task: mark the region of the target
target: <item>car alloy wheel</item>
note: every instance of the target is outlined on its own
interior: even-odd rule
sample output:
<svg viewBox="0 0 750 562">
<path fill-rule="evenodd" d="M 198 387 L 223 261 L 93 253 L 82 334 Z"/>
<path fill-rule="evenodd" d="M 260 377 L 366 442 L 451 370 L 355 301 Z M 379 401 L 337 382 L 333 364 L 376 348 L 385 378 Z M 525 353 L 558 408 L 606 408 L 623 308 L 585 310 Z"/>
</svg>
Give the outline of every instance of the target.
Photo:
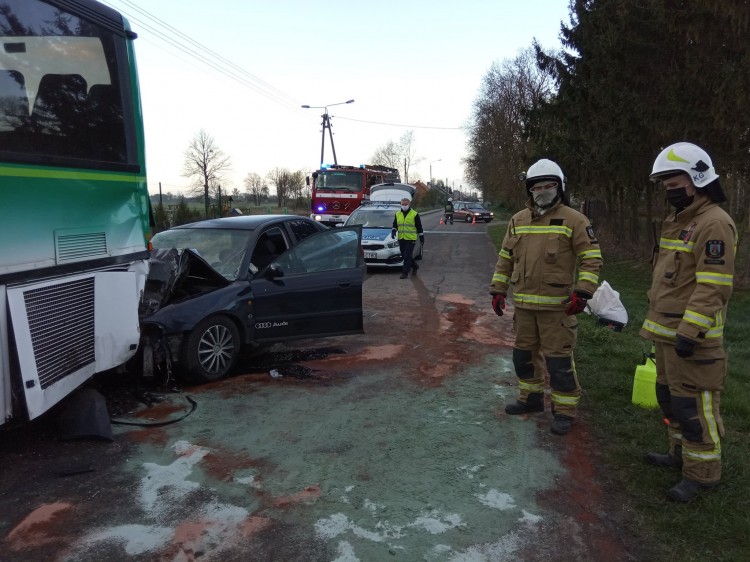
<svg viewBox="0 0 750 562">
<path fill-rule="evenodd" d="M 473 216 L 469 214 L 466 215 L 465 221 L 468 223 L 472 222 Z"/>
<path fill-rule="evenodd" d="M 192 330 L 186 339 L 183 350 L 184 354 L 184 363 L 190 378 L 198 382 L 208 382 L 218 380 L 226 376 L 234 365 L 240 348 L 239 330 L 229 318 L 217 316 L 202 321 Z"/>
</svg>

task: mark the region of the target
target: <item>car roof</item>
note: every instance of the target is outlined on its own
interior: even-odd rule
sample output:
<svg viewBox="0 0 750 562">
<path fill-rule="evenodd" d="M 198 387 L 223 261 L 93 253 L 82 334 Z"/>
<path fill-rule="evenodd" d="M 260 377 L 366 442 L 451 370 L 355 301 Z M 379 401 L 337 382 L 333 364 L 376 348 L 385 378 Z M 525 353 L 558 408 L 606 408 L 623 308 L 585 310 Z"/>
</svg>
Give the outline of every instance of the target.
<svg viewBox="0 0 750 562">
<path fill-rule="evenodd" d="M 173 228 L 192 229 L 208 228 L 215 229 L 230 229 L 253 230 L 275 222 L 285 222 L 291 220 L 300 220 L 315 223 L 312 219 L 298 215 L 242 215 L 244 216 L 217 218 L 177 226 Z"/>
</svg>

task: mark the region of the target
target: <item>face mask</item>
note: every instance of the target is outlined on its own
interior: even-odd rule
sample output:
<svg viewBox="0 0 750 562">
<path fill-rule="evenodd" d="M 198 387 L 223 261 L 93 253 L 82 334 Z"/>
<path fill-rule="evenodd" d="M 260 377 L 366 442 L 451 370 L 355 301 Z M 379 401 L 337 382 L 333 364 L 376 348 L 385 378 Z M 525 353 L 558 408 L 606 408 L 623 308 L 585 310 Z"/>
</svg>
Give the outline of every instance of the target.
<svg viewBox="0 0 750 562">
<path fill-rule="evenodd" d="M 547 207 L 552 204 L 557 196 L 557 189 L 549 189 L 541 191 L 533 191 L 533 199 L 535 204 L 540 207 L 543 208 Z"/>
<path fill-rule="evenodd" d="M 409 206 L 407 205 L 401 205 L 402 212 L 403 211 L 407 211 L 409 208 Z"/>
<path fill-rule="evenodd" d="M 674 207 L 680 211 L 690 205 L 694 200 L 694 196 L 687 196 L 686 187 L 681 187 L 677 188 L 666 190 L 667 201 Z"/>
</svg>

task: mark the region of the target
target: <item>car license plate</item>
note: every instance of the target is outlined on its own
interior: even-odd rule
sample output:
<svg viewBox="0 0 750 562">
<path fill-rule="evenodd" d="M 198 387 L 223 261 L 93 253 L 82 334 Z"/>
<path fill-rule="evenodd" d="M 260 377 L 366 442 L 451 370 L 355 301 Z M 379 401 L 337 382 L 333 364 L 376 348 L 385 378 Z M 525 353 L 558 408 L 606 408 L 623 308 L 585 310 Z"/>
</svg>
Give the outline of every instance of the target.
<svg viewBox="0 0 750 562">
<path fill-rule="evenodd" d="M 365 252 L 364 255 L 365 259 L 377 259 L 377 252 Z"/>
</svg>

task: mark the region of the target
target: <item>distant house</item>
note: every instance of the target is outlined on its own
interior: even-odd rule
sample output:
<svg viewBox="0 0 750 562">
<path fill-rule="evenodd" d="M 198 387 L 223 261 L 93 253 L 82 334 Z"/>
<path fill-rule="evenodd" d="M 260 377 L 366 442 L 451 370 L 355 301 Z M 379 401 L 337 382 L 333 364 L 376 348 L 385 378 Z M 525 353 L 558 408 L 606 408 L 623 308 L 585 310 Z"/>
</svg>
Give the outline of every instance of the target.
<svg viewBox="0 0 750 562">
<path fill-rule="evenodd" d="M 410 184 L 410 185 L 414 186 L 416 191 L 415 192 L 414 200 L 417 203 L 423 199 L 427 194 L 430 188 L 426 184 L 420 181 L 415 182 Z"/>
</svg>

